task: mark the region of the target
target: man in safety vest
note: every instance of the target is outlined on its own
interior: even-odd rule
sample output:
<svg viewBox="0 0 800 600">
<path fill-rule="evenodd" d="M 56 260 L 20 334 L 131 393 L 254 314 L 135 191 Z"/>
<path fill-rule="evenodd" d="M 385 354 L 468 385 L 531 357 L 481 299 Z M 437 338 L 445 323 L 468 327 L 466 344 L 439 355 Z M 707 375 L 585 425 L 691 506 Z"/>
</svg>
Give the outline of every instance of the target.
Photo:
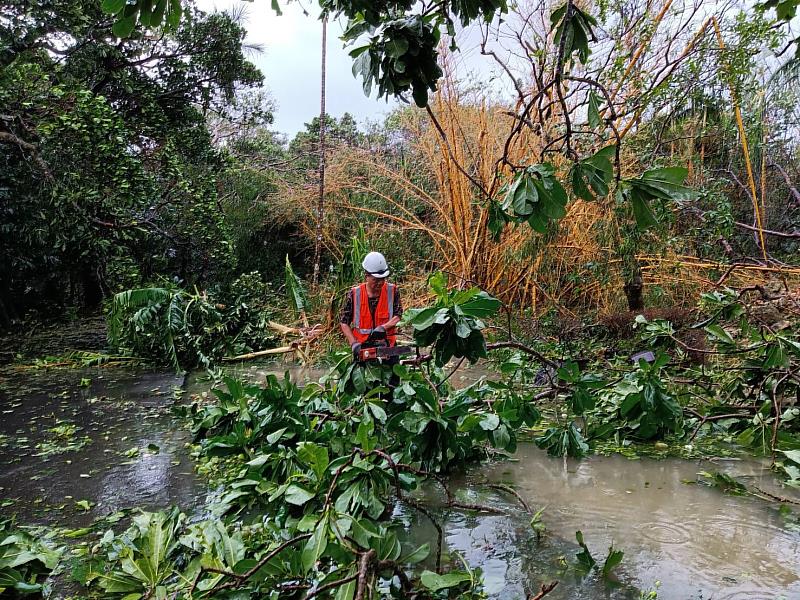
<svg viewBox="0 0 800 600">
<path fill-rule="evenodd" d="M 402 307 L 398 287 L 385 279 L 391 274 L 385 257 L 380 252 L 369 252 L 361 263 L 365 273 L 365 282 L 352 288 L 346 296 L 340 319 L 340 327 L 351 346 L 355 357 L 363 344 L 370 340 L 385 338 L 389 346 L 394 346 L 396 342 L 396 326 L 402 315 Z"/>
</svg>

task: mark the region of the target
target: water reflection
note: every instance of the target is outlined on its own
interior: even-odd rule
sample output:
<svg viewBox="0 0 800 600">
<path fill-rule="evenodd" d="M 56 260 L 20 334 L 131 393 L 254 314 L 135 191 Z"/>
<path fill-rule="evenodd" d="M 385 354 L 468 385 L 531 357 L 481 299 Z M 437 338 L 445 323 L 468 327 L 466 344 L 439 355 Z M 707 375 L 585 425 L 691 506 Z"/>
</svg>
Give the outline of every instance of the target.
<svg viewBox="0 0 800 600">
<path fill-rule="evenodd" d="M 189 511 L 202 488 L 193 472 L 193 467 L 183 448 L 191 435 L 176 426 L 168 413 L 173 391 L 183 383 L 183 377 L 172 374 L 138 373 L 121 370 L 94 369 L 27 373 L 6 379 L 0 386 L 0 407 L 4 417 L 0 422 L 0 438 L 5 441 L 0 447 L 0 492 L 10 503 L 2 512 L 6 514 L 16 513 L 21 523 L 47 522 L 74 527 L 90 523 L 94 517 L 111 513 L 121 508 L 138 507 L 156 509 L 176 504 Z M 84 445 L 62 452 L 56 448 L 46 453 L 41 451 L 43 442 L 68 443 L 85 436 L 89 439 Z M 64 423 L 75 426 L 75 434 L 62 440 L 53 436 L 52 427 Z M 90 500 L 93 509 L 87 512 L 75 510 L 77 500 Z M 81 380 L 90 381 L 88 386 L 80 386 Z"/>
<path fill-rule="evenodd" d="M 581 529 L 594 556 L 603 558 L 611 543 L 625 551 L 622 580 L 646 589 L 662 581 L 659 598 L 699 599 L 780 597 L 800 598 L 800 534 L 785 530 L 784 523 L 774 506 L 756 498 L 728 496 L 710 487 L 693 484 L 699 471 L 716 469 L 751 478 L 758 483 L 774 477 L 760 463 L 747 461 L 712 465 L 702 461 L 666 460 L 628 460 L 619 456 L 593 457 L 576 463 L 550 458 L 533 446 L 521 446 L 514 462 L 498 463 L 481 468 L 459 483 L 465 490 L 477 488 L 476 481 L 487 480 L 513 484 L 532 507 L 549 506 L 544 515 L 551 543 L 568 550 L 570 558 L 575 551 L 574 532 Z M 512 507 L 512 517 L 478 517 L 448 523 L 447 543 L 465 554 L 473 565 L 485 568 L 491 594 L 496 597 L 522 597 L 529 589 L 531 578 L 541 577 L 545 565 L 537 565 L 538 573 L 527 570 L 525 565 L 538 562 L 548 550 L 529 543 L 533 535 L 526 527 L 528 517 Z M 548 598 L 628 597 L 628 592 L 603 590 L 587 581 L 567 581 Z M 531 555 L 524 553 L 527 541 Z"/>
</svg>

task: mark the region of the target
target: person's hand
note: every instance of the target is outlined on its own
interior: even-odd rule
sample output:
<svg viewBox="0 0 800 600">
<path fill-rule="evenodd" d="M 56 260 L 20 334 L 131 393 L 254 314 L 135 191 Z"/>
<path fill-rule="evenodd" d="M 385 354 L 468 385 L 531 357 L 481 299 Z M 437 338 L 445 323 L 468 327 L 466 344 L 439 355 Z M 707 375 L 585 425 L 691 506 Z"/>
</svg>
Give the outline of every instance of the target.
<svg viewBox="0 0 800 600">
<path fill-rule="evenodd" d="M 384 326 L 382 325 L 378 325 L 374 330 L 376 333 L 381 334 L 385 334 L 386 332 L 386 330 Z"/>
<path fill-rule="evenodd" d="M 361 348 L 361 343 L 359 342 L 354 342 L 351 346 L 352 353 L 354 358 L 358 359 L 358 354 Z"/>
</svg>

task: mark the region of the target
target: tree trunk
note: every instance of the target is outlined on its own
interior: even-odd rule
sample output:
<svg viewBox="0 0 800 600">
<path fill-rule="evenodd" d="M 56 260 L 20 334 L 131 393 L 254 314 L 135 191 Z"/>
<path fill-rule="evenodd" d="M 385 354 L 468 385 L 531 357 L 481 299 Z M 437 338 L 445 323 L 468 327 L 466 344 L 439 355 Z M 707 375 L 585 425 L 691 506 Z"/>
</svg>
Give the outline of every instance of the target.
<svg viewBox="0 0 800 600">
<path fill-rule="evenodd" d="M 633 269 L 624 285 L 624 291 L 628 304 L 629 311 L 639 311 L 645 308 L 643 293 L 644 289 L 643 279 L 638 261 L 634 260 Z"/>
<path fill-rule="evenodd" d="M 323 15 L 322 24 L 321 79 L 321 89 L 319 147 L 319 191 L 316 215 L 315 248 L 312 285 L 317 286 L 319 279 L 322 239 L 322 232 L 324 212 L 325 174 L 325 105 L 326 45 L 327 15 Z"/>
<path fill-rule="evenodd" d="M 80 278 L 83 295 L 83 306 L 89 310 L 98 308 L 101 304 L 104 297 L 103 286 L 98 271 L 98 266 L 90 260 L 81 269 L 80 274 Z"/>
</svg>

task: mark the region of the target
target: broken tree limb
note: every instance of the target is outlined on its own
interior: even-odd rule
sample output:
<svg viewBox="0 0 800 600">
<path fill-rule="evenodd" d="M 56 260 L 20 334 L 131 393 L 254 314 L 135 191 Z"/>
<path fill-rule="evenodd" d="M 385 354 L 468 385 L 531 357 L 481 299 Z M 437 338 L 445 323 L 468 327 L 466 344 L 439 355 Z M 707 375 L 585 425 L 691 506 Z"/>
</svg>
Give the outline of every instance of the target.
<svg viewBox="0 0 800 600">
<path fill-rule="evenodd" d="M 291 345 L 287 346 L 284 346 L 248 353 L 231 357 L 227 357 L 223 358 L 223 361 L 228 362 L 243 360 L 248 360 L 264 356 L 289 353 L 295 351 L 296 347 Z"/>
<path fill-rule="evenodd" d="M 310 327 L 304 327 L 300 328 L 287 326 L 273 321 L 269 321 L 268 327 L 280 334 L 284 341 L 291 335 L 300 337 L 299 338 L 279 347 L 261 350 L 222 359 L 227 362 L 244 360 L 248 360 L 260 357 L 287 353 L 296 352 L 304 363 L 308 360 L 309 352 L 309 348 L 312 342 L 316 341 L 324 332 L 324 328 L 320 323 Z"/>
</svg>

